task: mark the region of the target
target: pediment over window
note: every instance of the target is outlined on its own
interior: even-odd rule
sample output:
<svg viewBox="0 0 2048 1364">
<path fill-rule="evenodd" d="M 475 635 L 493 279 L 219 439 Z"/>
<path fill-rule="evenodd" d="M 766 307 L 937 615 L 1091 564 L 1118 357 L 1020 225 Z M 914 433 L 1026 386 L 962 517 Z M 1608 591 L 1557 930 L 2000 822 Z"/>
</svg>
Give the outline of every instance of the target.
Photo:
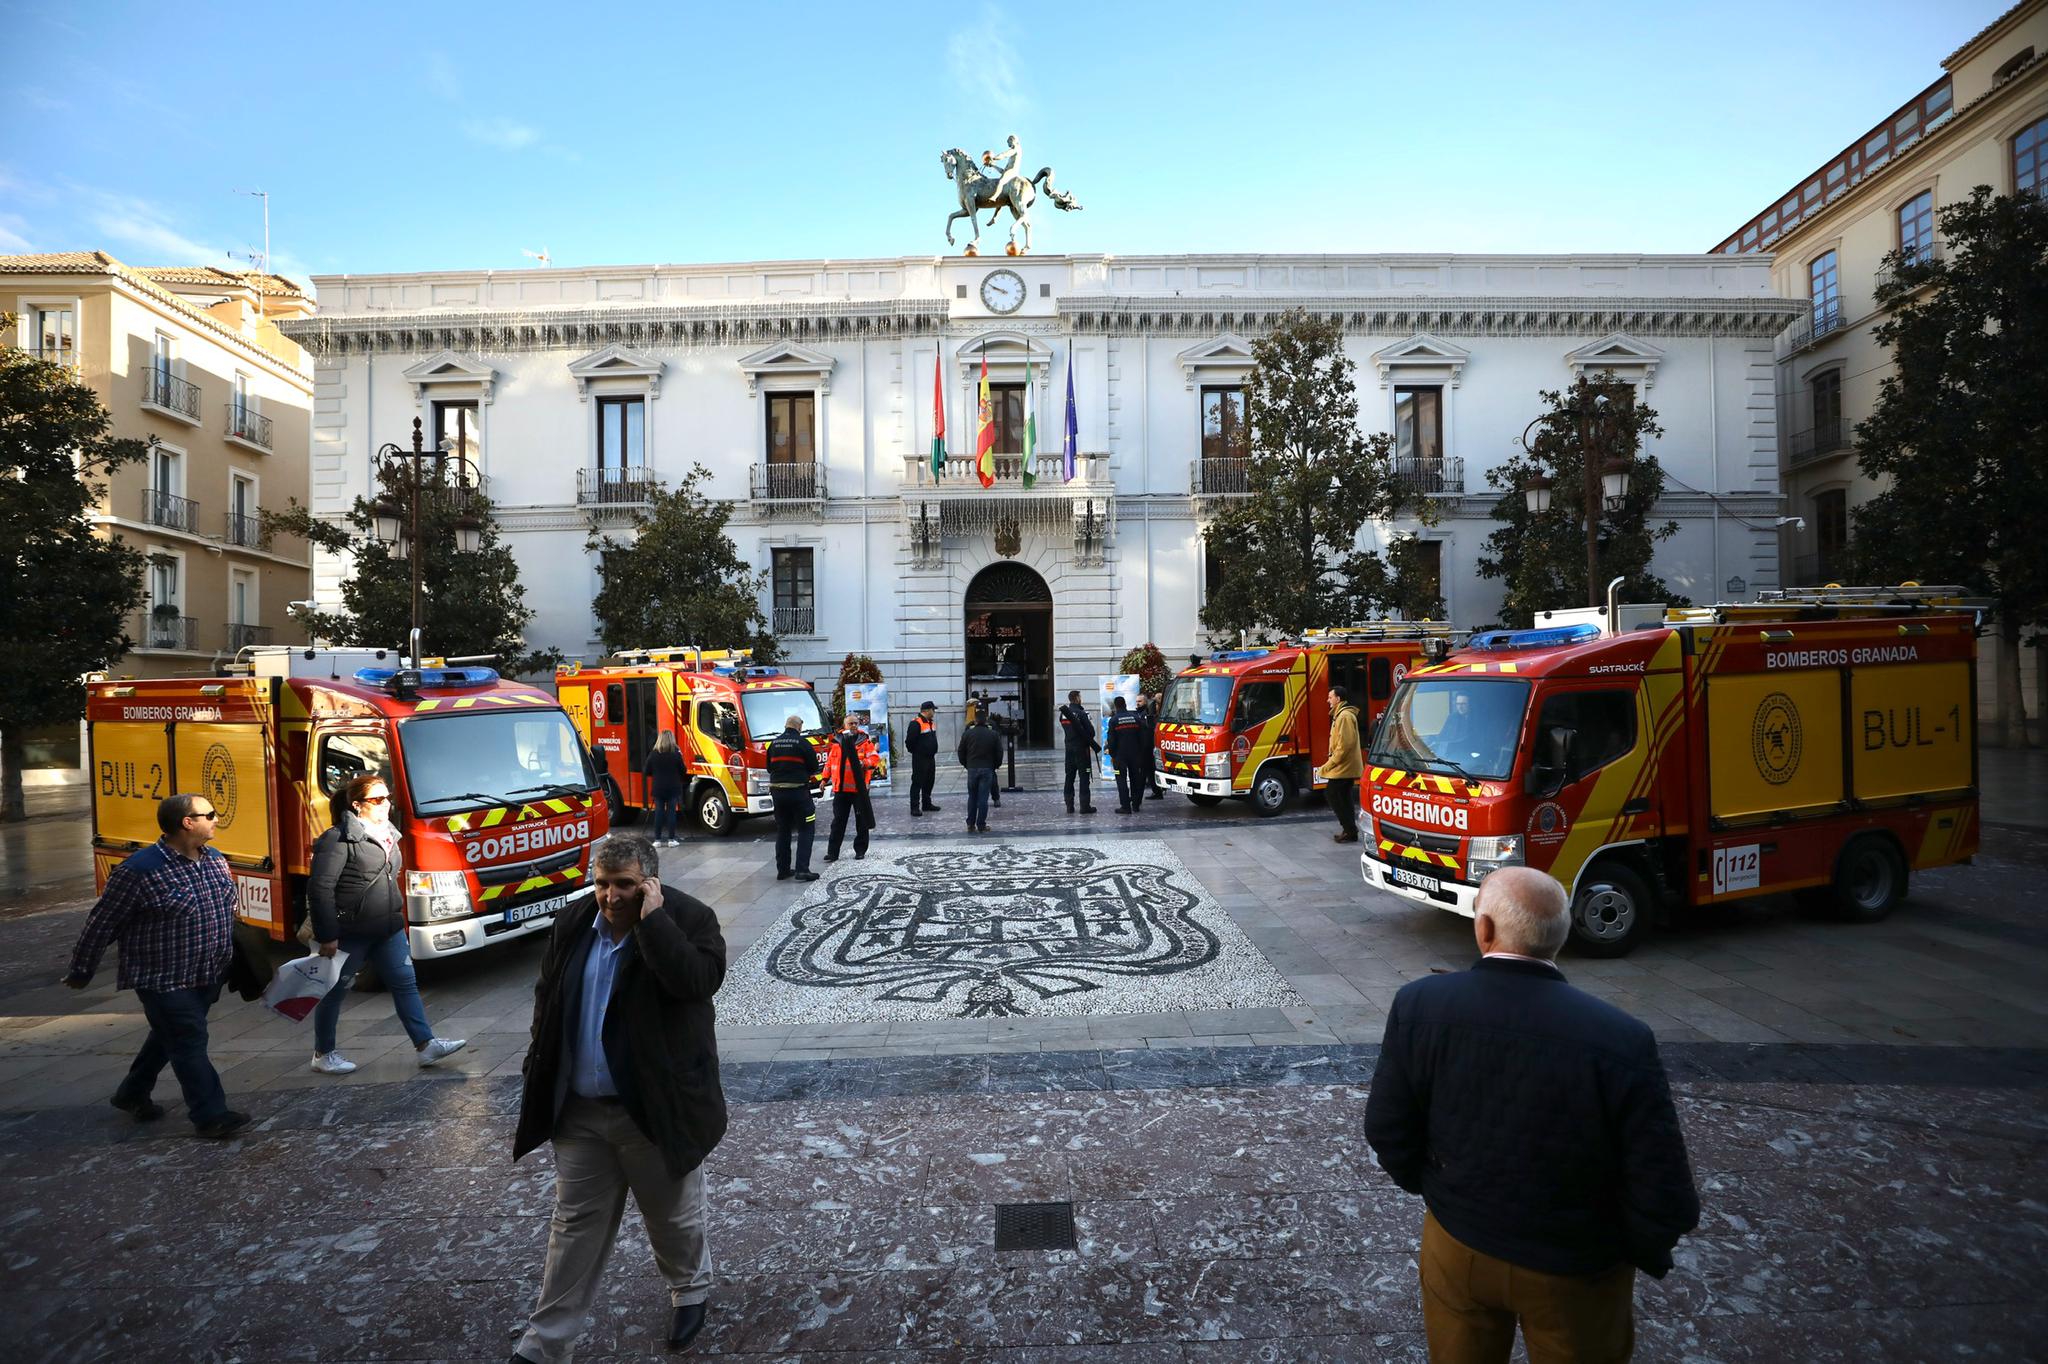
<svg viewBox="0 0 2048 1364">
<path fill-rule="evenodd" d="M 1617 332 L 1568 353 L 1565 358 L 1575 378 L 1611 370 L 1616 377 L 1636 383 L 1645 389 L 1651 387 L 1658 367 L 1665 357 L 1665 352 L 1657 347 Z"/>
<path fill-rule="evenodd" d="M 955 352 L 955 362 L 962 379 L 978 380 L 984 355 L 992 378 L 1012 383 L 1021 381 L 1027 360 L 1035 367 L 1039 388 L 1045 389 L 1054 363 L 1055 353 L 1045 340 L 1010 331 L 990 331 L 961 342 Z"/>
<path fill-rule="evenodd" d="M 737 363 L 745 375 L 749 396 L 753 396 L 760 382 L 789 380 L 806 382 L 821 395 L 829 392 L 830 377 L 836 361 L 831 355 L 792 343 L 778 342 L 739 359 Z M 793 385 L 777 382 L 777 387 L 789 387 Z"/>
<path fill-rule="evenodd" d="M 452 351 L 443 350 L 420 361 L 401 372 L 404 378 L 414 386 L 416 403 L 422 402 L 427 387 L 447 385 L 461 385 L 474 386 L 482 403 L 488 404 L 492 399 L 496 372 L 491 366 Z"/>
<path fill-rule="evenodd" d="M 1457 388 L 1461 384 L 1462 370 L 1472 357 L 1469 350 L 1429 334 L 1419 333 L 1376 351 L 1371 358 L 1379 373 L 1381 388 L 1388 388 L 1396 378 L 1447 381 L 1450 387 Z"/>
<path fill-rule="evenodd" d="M 649 398 L 659 397 L 659 386 L 664 364 L 661 360 L 622 344 L 612 344 L 570 363 L 568 369 L 576 381 L 579 399 L 588 400 L 590 381 L 608 379 L 634 379 L 643 381 Z"/>
<path fill-rule="evenodd" d="M 1227 333 L 1181 352 L 1177 358 L 1183 370 L 1186 387 L 1191 391 L 1201 382 L 1241 383 L 1253 364 L 1252 343 L 1235 334 Z"/>
</svg>

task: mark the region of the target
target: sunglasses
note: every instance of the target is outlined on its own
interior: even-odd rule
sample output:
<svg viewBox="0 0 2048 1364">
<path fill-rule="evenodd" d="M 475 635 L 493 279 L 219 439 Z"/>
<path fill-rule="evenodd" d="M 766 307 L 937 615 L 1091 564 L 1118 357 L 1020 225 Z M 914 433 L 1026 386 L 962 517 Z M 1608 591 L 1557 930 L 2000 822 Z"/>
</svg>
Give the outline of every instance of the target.
<svg viewBox="0 0 2048 1364">
<path fill-rule="evenodd" d="M 208 811 L 194 811 L 189 813 L 187 818 L 213 819 L 218 819 L 218 812 L 210 810 Z"/>
<path fill-rule="evenodd" d="M 371 796 L 365 797 L 358 803 L 367 805 L 388 804 L 391 799 L 387 794 L 382 796 Z"/>
</svg>

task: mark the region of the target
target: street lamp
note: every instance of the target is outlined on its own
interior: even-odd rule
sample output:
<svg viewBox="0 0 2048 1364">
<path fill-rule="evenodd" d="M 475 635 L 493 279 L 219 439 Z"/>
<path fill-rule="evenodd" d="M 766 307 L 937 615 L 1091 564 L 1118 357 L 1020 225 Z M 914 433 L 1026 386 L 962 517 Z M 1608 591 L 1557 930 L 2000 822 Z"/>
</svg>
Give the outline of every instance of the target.
<svg viewBox="0 0 2048 1364">
<path fill-rule="evenodd" d="M 447 495 L 456 511 L 453 524 L 455 548 L 462 554 L 476 553 L 482 544 L 483 520 L 475 511 L 474 495 L 482 480 L 468 458 L 453 452 L 453 442 L 444 437 L 432 451 L 425 448 L 421 418 L 413 419 L 410 450 L 388 441 L 376 451 L 379 494 L 370 509 L 375 537 L 410 562 L 410 646 L 416 654 L 422 625 L 422 578 L 425 555 L 420 535 L 421 510 L 430 498 Z"/>
<path fill-rule="evenodd" d="M 1616 452 L 1596 461 L 1596 450 L 1605 450 L 1609 444 L 1611 423 L 1616 407 L 1606 392 L 1597 390 L 1583 377 L 1575 383 L 1573 391 L 1582 477 L 1583 511 L 1586 552 L 1586 588 L 1588 605 L 1599 609 L 1605 605 L 1600 578 L 1599 555 L 1600 522 L 1603 510 L 1617 511 L 1624 505 L 1632 464 L 1626 452 Z M 1539 472 L 1524 481 L 1523 490 L 1529 512 L 1540 516 L 1552 505 L 1553 481 Z M 1546 418 L 1540 415 L 1526 426 L 1520 441 L 1526 452 L 1536 454 L 1529 442 L 1530 432 Z"/>
</svg>

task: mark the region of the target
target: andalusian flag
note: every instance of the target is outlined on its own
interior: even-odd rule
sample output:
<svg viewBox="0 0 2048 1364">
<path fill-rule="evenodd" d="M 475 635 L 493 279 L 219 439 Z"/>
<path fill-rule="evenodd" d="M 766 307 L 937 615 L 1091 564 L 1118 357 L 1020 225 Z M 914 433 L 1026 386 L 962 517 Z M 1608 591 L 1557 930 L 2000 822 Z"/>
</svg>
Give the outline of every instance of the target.
<svg viewBox="0 0 2048 1364">
<path fill-rule="evenodd" d="M 1024 404 L 1023 461 L 1023 486 L 1028 489 L 1033 485 L 1035 478 L 1033 462 L 1036 448 L 1035 383 L 1033 366 L 1027 354 L 1023 400 Z"/>
<path fill-rule="evenodd" d="M 934 401 L 934 431 L 930 460 L 931 474 L 935 483 L 942 479 L 945 459 L 945 412 L 943 396 L 943 340 L 938 345 L 935 368 Z"/>
<path fill-rule="evenodd" d="M 992 488 L 995 481 L 995 463 L 993 455 L 996 433 L 993 416 L 985 348 L 982 354 L 978 394 L 978 417 L 976 447 L 977 457 L 977 473 L 984 489 Z"/>
</svg>

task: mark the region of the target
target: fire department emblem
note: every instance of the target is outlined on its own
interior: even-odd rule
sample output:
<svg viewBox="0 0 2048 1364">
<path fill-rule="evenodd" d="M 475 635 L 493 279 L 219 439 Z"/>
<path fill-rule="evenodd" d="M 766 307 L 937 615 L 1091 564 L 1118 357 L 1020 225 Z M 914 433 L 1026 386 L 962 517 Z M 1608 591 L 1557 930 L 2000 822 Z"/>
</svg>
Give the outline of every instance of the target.
<svg viewBox="0 0 2048 1364">
<path fill-rule="evenodd" d="M 1770 784 L 1781 785 L 1790 780 L 1798 768 L 1802 750 L 1802 726 L 1796 706 L 1786 694 L 1773 691 L 1760 702 L 1753 721 L 1752 744 L 1754 762 L 1759 773 Z"/>
<path fill-rule="evenodd" d="M 216 831 L 224 831 L 233 825 L 236 810 L 237 784 L 233 756 L 225 745 L 217 743 L 209 746 L 201 760 L 201 786 L 219 814 L 215 824 Z"/>
</svg>

